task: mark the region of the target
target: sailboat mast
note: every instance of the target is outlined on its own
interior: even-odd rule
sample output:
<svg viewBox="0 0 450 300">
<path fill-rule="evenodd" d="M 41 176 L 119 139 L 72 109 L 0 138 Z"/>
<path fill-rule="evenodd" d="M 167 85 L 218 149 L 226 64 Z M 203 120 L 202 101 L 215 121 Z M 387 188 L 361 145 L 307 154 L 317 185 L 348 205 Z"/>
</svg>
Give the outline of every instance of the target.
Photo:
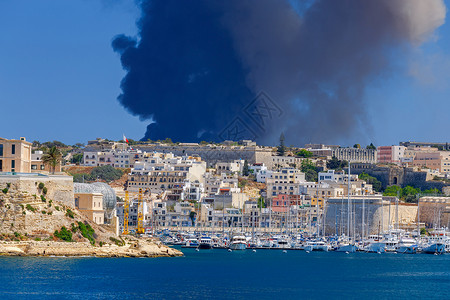
<svg viewBox="0 0 450 300">
<path fill-rule="evenodd" d="M 348 171 L 348 194 L 347 217 L 347 237 L 350 238 L 350 225 L 351 227 L 350 218 L 351 207 L 350 192 L 350 162 L 349 160 Z"/>
</svg>

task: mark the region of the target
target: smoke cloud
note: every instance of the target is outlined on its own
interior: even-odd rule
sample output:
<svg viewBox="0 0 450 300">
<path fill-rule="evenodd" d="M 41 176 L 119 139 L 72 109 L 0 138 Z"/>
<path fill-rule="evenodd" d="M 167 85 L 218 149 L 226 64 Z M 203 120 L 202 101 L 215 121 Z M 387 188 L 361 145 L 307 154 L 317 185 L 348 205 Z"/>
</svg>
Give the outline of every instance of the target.
<svg viewBox="0 0 450 300">
<path fill-rule="evenodd" d="M 282 131 L 290 145 L 308 142 L 336 142 L 367 133 L 367 115 L 364 97 L 365 86 L 372 80 L 388 76 L 394 65 L 392 52 L 407 51 L 409 47 L 416 47 L 431 37 L 435 29 L 445 22 L 446 8 L 442 0 L 319 0 L 311 1 L 277 0 L 195 0 L 187 1 L 165 0 L 140 1 L 142 16 L 138 23 L 139 33 L 137 39 L 120 35 L 113 40 L 112 46 L 121 57 L 122 66 L 128 72 L 121 82 L 122 94 L 117 98 L 128 111 L 144 120 L 152 120 L 143 139 L 162 139 L 169 137 L 177 141 L 220 140 L 237 116 L 245 137 L 252 137 L 263 143 L 275 143 Z M 242 115 L 242 111 L 263 90 L 283 116 L 266 118 L 263 127 Z"/>
</svg>

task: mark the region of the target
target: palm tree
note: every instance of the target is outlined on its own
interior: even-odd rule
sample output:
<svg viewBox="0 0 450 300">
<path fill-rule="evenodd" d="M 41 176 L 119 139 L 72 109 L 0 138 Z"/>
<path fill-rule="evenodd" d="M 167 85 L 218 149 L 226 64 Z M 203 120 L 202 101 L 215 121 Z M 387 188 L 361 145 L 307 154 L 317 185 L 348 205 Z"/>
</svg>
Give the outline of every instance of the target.
<svg viewBox="0 0 450 300">
<path fill-rule="evenodd" d="M 57 146 L 53 146 L 43 155 L 41 159 L 43 163 L 49 166 L 52 173 L 54 174 L 57 166 L 61 163 L 62 159 L 62 154 L 60 150 L 55 147 Z"/>
</svg>

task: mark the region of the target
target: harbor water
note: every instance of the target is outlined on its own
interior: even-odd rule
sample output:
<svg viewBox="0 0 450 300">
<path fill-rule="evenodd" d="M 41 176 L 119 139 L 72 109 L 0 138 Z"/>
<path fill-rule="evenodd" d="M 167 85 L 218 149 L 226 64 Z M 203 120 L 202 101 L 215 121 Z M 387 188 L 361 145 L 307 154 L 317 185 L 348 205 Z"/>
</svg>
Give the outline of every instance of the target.
<svg viewBox="0 0 450 300">
<path fill-rule="evenodd" d="M 411 255 L 387 253 L 380 254 L 358 253 L 317 252 L 270 250 L 249 250 L 229 252 L 221 249 L 206 250 L 182 249 L 186 256 L 177 258 L 108 258 L 0 257 L 0 299 L 53 299 L 57 298 L 72 299 L 202 299 L 206 298 L 227 299 L 300 299 L 348 298 L 355 299 L 386 299 L 390 298 L 447 299 L 450 286 L 450 255 Z"/>
</svg>

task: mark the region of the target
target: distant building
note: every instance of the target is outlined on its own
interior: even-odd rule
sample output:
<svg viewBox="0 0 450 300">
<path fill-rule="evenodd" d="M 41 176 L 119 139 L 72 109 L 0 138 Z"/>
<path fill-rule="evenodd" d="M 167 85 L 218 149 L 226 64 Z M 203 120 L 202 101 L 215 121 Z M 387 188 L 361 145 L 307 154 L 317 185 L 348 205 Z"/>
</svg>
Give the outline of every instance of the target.
<svg viewBox="0 0 450 300">
<path fill-rule="evenodd" d="M 61 172 L 61 162 L 60 162 L 56 165 L 55 170 L 51 170 L 50 166 L 42 161 L 42 157 L 45 153 L 42 151 L 38 151 L 38 150 L 31 154 L 31 172 L 40 172 L 44 171 L 49 172 L 53 171 L 57 172 Z"/>
<path fill-rule="evenodd" d="M 400 164 L 402 159 L 404 156 L 404 154 L 406 147 L 402 146 L 379 146 L 377 149 L 377 155 L 378 163 L 389 163 Z"/>
<path fill-rule="evenodd" d="M 363 163 L 370 163 L 374 164 L 377 163 L 377 150 L 373 149 L 351 148 L 337 148 L 333 150 L 332 155 L 333 156 L 340 160 L 344 160 L 352 162 Z"/>
</svg>

